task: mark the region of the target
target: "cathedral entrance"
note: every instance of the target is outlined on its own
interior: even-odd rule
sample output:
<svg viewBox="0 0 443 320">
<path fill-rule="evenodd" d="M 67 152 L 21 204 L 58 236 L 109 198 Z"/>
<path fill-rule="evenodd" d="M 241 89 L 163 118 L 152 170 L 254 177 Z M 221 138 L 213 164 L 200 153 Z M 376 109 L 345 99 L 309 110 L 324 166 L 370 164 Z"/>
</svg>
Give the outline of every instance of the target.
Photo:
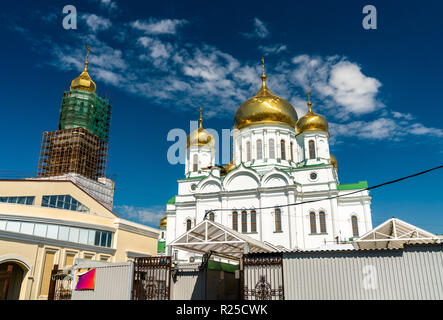
<svg viewBox="0 0 443 320">
<path fill-rule="evenodd" d="M 23 270 L 21 266 L 16 263 L 11 262 L 8 262 L 0 264 L 0 300 L 18 300 L 19 298 L 23 280 L 25 275 L 25 271 Z"/>
</svg>

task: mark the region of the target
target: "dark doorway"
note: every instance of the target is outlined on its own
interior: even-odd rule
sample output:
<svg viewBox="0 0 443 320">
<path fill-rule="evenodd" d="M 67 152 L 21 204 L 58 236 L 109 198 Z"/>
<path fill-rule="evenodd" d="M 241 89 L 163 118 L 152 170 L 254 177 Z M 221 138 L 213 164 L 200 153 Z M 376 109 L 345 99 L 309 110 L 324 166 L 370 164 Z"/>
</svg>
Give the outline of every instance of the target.
<svg viewBox="0 0 443 320">
<path fill-rule="evenodd" d="M 25 273 L 25 271 L 16 263 L 9 262 L 0 264 L 0 300 L 18 300 L 20 295 L 21 288 Z"/>
</svg>

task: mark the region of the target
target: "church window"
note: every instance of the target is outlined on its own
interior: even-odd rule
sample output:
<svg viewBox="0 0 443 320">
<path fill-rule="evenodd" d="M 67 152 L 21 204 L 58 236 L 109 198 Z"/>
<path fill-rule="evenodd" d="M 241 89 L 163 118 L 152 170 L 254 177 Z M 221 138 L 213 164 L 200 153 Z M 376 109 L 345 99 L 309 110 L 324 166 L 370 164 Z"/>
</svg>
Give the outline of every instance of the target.
<svg viewBox="0 0 443 320">
<path fill-rule="evenodd" d="M 242 228 L 242 232 L 247 232 L 247 213 L 244 209 L 244 211 L 242 211 L 241 216 Z"/>
<path fill-rule="evenodd" d="M 236 231 L 238 231 L 238 214 L 235 210 L 232 214 L 232 229 Z"/>
<path fill-rule="evenodd" d="M 316 158 L 315 149 L 315 144 L 313 140 L 310 140 L 309 143 L 309 157 L 310 159 L 314 159 Z"/>
<path fill-rule="evenodd" d="M 198 155 L 196 154 L 194 154 L 193 159 L 193 172 L 197 172 L 198 170 Z"/>
<path fill-rule="evenodd" d="M 246 161 L 251 161 L 251 145 L 250 141 L 247 141 L 246 146 L 247 157 Z"/>
<path fill-rule="evenodd" d="M 294 161 L 293 154 L 293 142 L 291 142 L 290 145 L 290 157 L 291 161 Z"/>
<path fill-rule="evenodd" d="M 187 219 L 186 222 L 186 231 L 189 231 L 191 228 L 191 219 Z"/>
<path fill-rule="evenodd" d="M 275 157 L 275 148 L 274 141 L 273 139 L 269 139 L 269 157 L 270 159 L 274 159 Z"/>
<path fill-rule="evenodd" d="M 209 212 L 209 220 L 214 221 L 215 218 L 214 213 L 215 212 L 211 212 L 210 214 Z"/>
<path fill-rule="evenodd" d="M 255 210 L 251 210 L 251 232 L 256 232 L 256 212 Z"/>
<path fill-rule="evenodd" d="M 317 233 L 316 224 L 316 217 L 314 212 L 310 212 L 310 220 L 311 234 L 315 234 Z"/>
<path fill-rule="evenodd" d="M 275 231 L 278 232 L 282 231 L 281 224 L 281 210 L 278 208 L 276 208 L 275 211 Z"/>
<path fill-rule="evenodd" d="M 321 233 L 325 233 L 327 232 L 326 229 L 326 225 L 325 212 L 321 211 L 319 213 L 320 227 L 320 231 Z"/>
<path fill-rule="evenodd" d="M 359 236 L 358 223 L 357 218 L 354 214 L 351 219 L 352 225 L 353 237 L 357 237 Z"/>
<path fill-rule="evenodd" d="M 284 140 L 281 140 L 281 159 L 285 160 L 286 158 L 285 142 Z"/>
<path fill-rule="evenodd" d="M 262 140 L 260 139 L 256 141 L 257 153 L 257 159 L 259 160 L 263 158 L 262 151 Z"/>
</svg>

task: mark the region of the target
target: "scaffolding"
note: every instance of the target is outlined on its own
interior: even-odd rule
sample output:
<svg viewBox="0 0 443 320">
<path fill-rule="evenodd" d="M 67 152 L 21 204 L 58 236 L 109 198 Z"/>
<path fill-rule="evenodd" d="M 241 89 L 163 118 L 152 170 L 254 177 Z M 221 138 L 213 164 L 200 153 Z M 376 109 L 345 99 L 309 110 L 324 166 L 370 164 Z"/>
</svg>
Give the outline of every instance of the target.
<svg viewBox="0 0 443 320">
<path fill-rule="evenodd" d="M 37 172 L 37 177 L 46 177 L 57 176 L 69 173 L 77 173 L 94 180 L 97 180 L 101 177 L 105 177 L 108 152 L 108 143 L 86 129 L 80 127 L 76 128 L 60 130 L 56 131 L 43 133 L 42 142 Z"/>
<path fill-rule="evenodd" d="M 102 139 L 107 142 L 109 141 L 110 124 L 112 112 L 111 111 L 111 106 L 107 98 L 102 98 L 95 93 L 82 90 L 71 89 L 70 91 L 66 91 L 63 95 L 59 121 L 59 130 L 70 129 L 80 127 L 85 128 Z"/>
</svg>

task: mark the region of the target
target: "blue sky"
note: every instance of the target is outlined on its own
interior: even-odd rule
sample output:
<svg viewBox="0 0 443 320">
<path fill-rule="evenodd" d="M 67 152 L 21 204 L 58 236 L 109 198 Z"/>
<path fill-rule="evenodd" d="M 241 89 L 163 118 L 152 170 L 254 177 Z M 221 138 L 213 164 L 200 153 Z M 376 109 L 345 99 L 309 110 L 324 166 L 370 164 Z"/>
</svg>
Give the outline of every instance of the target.
<svg viewBox="0 0 443 320">
<path fill-rule="evenodd" d="M 300 118 L 306 111 L 306 91 L 311 88 L 314 111 L 325 116 L 329 122 L 331 135 L 331 152 L 338 159 L 340 183 L 349 183 L 366 180 L 373 185 L 443 164 L 443 98 L 441 91 L 443 80 L 441 1 L 408 2 L 402 1 L 285 1 L 262 2 L 256 1 L 146 1 L 87 0 L 81 1 L 19 1 L 2 4 L 0 33 L 3 47 L 0 52 L 2 112 L 0 131 L 3 146 L 0 161 L 0 170 L 36 172 L 42 132 L 56 130 L 62 93 L 69 89 L 70 81 L 81 72 L 86 45 L 91 45 L 90 74 L 96 83 L 98 94 L 110 96 L 113 106 L 108 173 L 116 178 L 115 206 L 123 217 L 157 227 L 167 200 L 177 192 L 177 180 L 184 176 L 184 165 L 169 165 L 166 156 L 171 143 L 166 138 L 170 129 L 181 128 L 189 132 L 189 121 L 199 119 L 198 107 L 202 105 L 205 112 L 204 126 L 219 131 L 232 126 L 235 109 L 259 89 L 260 57 L 265 56 L 269 87 L 294 105 Z M 394 216 L 439 234 L 443 234 L 443 169 L 423 176 L 372 191 L 373 225 Z M 377 7 L 377 30 L 366 30 L 362 28 L 363 8 L 367 3 Z M 67 4 L 75 5 L 78 15 L 77 30 L 64 30 L 62 8 Z"/>
</svg>

